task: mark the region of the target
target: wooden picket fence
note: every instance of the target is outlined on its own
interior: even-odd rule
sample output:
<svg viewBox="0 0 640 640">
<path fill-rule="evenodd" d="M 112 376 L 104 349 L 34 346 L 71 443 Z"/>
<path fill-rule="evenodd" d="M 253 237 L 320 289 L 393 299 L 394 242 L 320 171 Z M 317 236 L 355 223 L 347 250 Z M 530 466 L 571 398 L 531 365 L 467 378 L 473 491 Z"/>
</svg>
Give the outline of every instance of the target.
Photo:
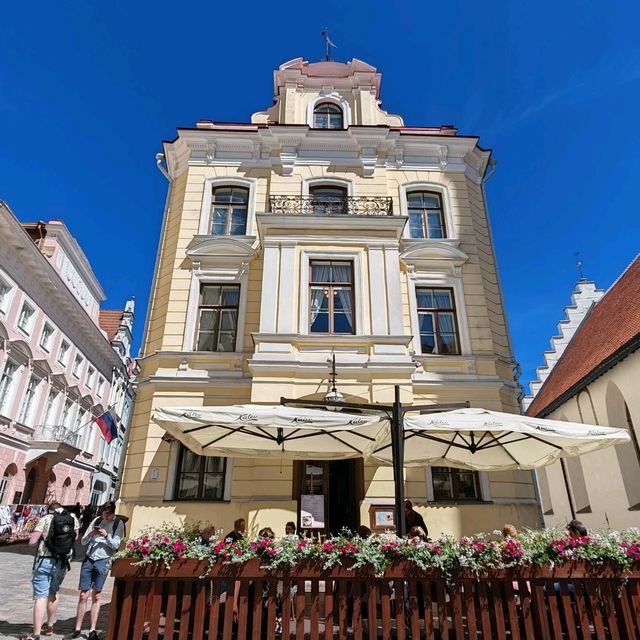
<svg viewBox="0 0 640 640">
<path fill-rule="evenodd" d="M 338 567 L 325 571 L 317 564 L 302 564 L 288 572 L 269 573 L 260 568 L 259 560 L 236 566 L 216 564 L 205 578 L 209 564 L 192 560 L 176 562 L 168 570 L 162 566 L 138 567 L 128 560 L 116 560 L 111 571 L 115 578 L 106 640 L 201 640 L 290 639 L 425 640 L 525 639 L 530 640 L 640 640 L 640 570 L 623 576 L 612 567 L 590 567 L 578 563 L 551 568 L 526 568 L 519 571 L 497 571 L 477 579 L 474 574 L 460 573 L 447 583 L 437 571 L 423 572 L 405 562 L 394 563 L 380 578 L 367 571 Z"/>
</svg>

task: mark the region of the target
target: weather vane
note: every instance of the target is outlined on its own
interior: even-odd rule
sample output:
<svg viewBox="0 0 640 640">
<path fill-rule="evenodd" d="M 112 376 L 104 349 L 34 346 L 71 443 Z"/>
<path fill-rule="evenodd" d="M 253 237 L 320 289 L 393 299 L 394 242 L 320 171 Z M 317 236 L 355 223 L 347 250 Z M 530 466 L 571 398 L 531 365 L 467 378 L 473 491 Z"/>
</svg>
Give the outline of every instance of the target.
<svg viewBox="0 0 640 640">
<path fill-rule="evenodd" d="M 582 261 L 580 259 L 580 251 L 575 251 L 574 255 L 576 259 L 576 267 L 578 270 L 580 274 L 580 279 L 584 281 L 583 265 Z"/>
<path fill-rule="evenodd" d="M 321 33 L 325 40 L 326 51 L 325 56 L 325 61 L 331 61 L 331 47 L 336 48 L 336 45 L 332 41 L 330 37 L 329 32 L 326 27 Z"/>
</svg>

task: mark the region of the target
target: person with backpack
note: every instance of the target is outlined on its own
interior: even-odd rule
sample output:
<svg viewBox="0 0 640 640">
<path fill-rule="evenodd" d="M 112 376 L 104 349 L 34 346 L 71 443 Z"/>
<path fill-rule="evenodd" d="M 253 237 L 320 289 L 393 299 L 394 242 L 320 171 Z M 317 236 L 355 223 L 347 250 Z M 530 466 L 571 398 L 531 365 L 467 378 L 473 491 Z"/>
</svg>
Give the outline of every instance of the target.
<svg viewBox="0 0 640 640">
<path fill-rule="evenodd" d="M 96 629 L 101 601 L 101 593 L 108 574 L 111 556 L 117 551 L 125 534 L 124 520 L 115 515 L 116 505 L 112 500 L 101 506 L 100 514 L 88 527 L 82 538 L 82 544 L 86 546 L 86 555 L 80 570 L 79 597 L 75 629 L 70 638 L 80 638 L 82 634 L 81 628 L 86 609 L 89 593 L 93 594 L 90 614 L 90 627 L 88 640 L 98 640 Z"/>
<path fill-rule="evenodd" d="M 51 502 L 47 509 L 47 513 L 38 522 L 29 540 L 29 545 L 38 545 L 33 567 L 32 580 L 34 604 L 33 613 L 33 635 L 24 635 L 21 640 L 39 640 L 41 635 L 52 635 L 58 607 L 58 591 L 69 568 L 71 555 L 80 526 L 74 515 L 66 512 L 58 502 Z M 46 612 L 46 623 L 43 622 Z"/>
</svg>

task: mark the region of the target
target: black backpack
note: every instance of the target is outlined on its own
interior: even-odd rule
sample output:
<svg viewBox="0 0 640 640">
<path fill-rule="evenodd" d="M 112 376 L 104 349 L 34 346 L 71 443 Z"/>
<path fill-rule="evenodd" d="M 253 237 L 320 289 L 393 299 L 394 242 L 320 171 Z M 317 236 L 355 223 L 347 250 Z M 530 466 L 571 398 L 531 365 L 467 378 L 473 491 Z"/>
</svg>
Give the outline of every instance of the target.
<svg viewBox="0 0 640 640">
<path fill-rule="evenodd" d="M 46 539 L 44 544 L 54 558 L 67 562 L 73 549 L 76 536 L 74 517 L 65 511 L 60 512 L 56 511 L 53 516 Z"/>
</svg>

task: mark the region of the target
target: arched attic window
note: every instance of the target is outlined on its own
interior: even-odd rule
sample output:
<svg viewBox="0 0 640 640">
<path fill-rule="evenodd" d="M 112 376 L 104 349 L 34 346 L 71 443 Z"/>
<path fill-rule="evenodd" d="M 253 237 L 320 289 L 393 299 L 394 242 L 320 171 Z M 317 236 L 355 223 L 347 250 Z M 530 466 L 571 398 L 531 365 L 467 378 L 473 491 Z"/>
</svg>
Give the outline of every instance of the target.
<svg viewBox="0 0 640 640">
<path fill-rule="evenodd" d="M 316 129 L 325 129 L 329 130 L 344 129 L 344 115 L 342 109 L 334 103 L 326 102 L 322 102 L 315 106 L 313 117 L 313 127 Z"/>
</svg>

